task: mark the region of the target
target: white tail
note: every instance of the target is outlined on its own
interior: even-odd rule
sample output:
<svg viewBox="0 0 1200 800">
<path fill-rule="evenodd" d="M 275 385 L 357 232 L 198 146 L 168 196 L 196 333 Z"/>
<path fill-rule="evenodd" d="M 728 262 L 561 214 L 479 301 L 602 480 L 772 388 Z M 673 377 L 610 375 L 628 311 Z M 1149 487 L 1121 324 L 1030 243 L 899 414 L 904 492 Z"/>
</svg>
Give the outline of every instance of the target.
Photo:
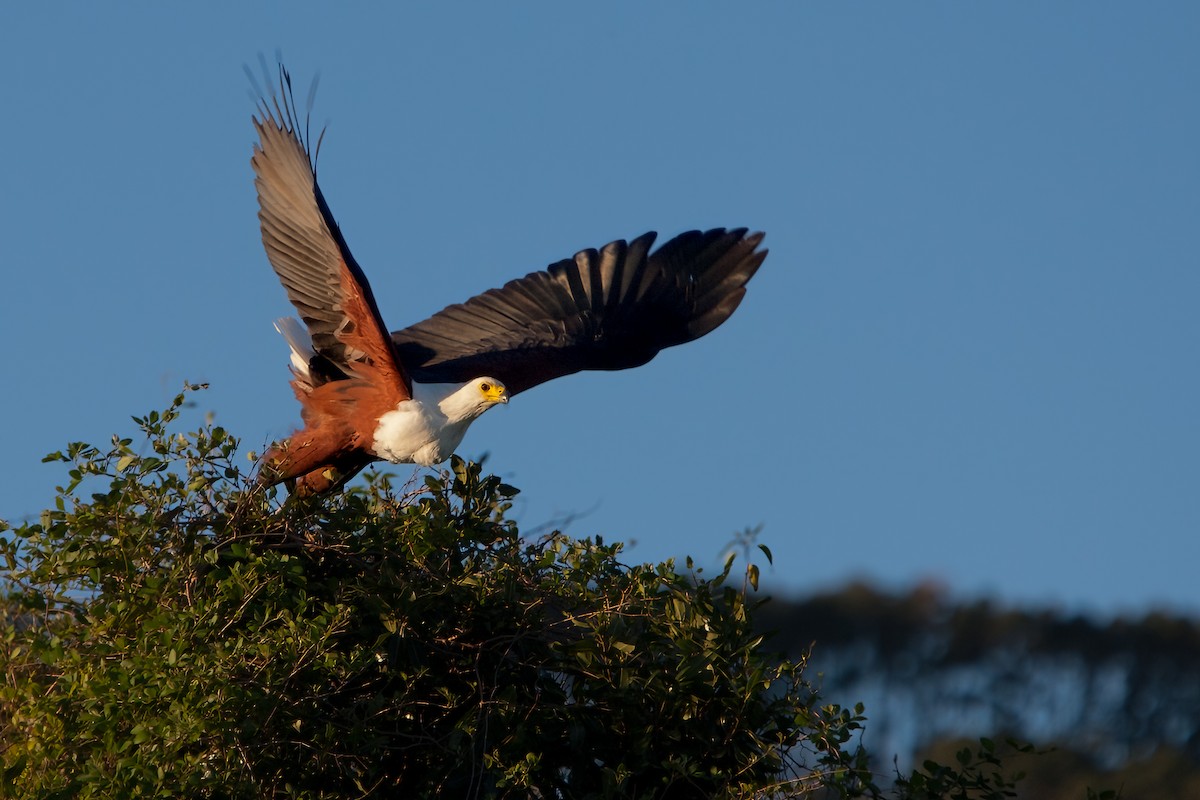
<svg viewBox="0 0 1200 800">
<path fill-rule="evenodd" d="M 307 331 L 301 322 L 295 318 L 289 317 L 276 320 L 274 326 L 287 342 L 291 351 L 290 359 L 292 367 L 296 374 L 306 380 L 311 381 L 308 363 L 315 354 L 311 339 Z"/>
</svg>

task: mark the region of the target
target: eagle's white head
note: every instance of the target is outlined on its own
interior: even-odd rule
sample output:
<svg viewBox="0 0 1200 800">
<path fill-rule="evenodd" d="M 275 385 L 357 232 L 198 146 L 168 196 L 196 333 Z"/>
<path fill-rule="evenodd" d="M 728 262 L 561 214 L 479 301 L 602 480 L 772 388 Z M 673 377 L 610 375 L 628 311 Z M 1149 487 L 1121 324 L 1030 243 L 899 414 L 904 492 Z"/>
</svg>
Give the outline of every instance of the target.
<svg viewBox="0 0 1200 800">
<path fill-rule="evenodd" d="M 480 377 L 466 383 L 442 397 L 438 402 L 439 408 L 450 424 L 469 422 L 475 419 L 490 408 L 498 404 L 506 404 L 508 400 L 507 389 L 503 383 L 491 377 Z"/>
</svg>

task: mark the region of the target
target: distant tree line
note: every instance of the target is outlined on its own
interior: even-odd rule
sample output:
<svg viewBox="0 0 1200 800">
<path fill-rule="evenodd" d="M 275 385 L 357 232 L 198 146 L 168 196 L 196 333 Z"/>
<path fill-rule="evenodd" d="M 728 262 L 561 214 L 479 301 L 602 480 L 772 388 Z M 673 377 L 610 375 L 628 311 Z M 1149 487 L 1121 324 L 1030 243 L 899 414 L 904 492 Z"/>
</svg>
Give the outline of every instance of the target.
<svg viewBox="0 0 1200 800">
<path fill-rule="evenodd" d="M 776 599 L 759 610 L 758 625 L 775 632 L 792 656 L 810 651 L 809 674 L 819 674 L 822 693 L 830 698 L 852 697 L 866 704 L 873 750 L 899 753 L 901 763 L 911 763 L 918 752 L 947 737 L 1006 732 L 1034 742 L 1066 742 L 1104 768 L 1147 757 L 1160 750 L 1177 753 L 1184 761 L 1200 765 L 1200 626 L 1195 619 L 1158 612 L 1104 621 L 1052 611 L 1001 607 L 989 601 L 954 602 L 934 585 L 922 585 L 899 595 L 857 583 L 801 600 Z"/>
</svg>

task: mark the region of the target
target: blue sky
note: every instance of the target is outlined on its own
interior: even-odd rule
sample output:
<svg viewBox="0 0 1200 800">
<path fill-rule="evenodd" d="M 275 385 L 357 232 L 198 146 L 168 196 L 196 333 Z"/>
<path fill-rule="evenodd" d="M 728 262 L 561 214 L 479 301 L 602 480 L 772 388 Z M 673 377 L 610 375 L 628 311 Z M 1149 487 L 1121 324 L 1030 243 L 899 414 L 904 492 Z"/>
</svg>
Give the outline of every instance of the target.
<svg viewBox="0 0 1200 800">
<path fill-rule="evenodd" d="M 199 403 L 254 450 L 299 422 L 287 381 L 287 348 L 270 323 L 291 309 L 261 250 L 250 166 L 252 103 L 242 65 L 280 50 L 303 92 L 320 73 L 314 120 L 329 125 L 318 166 L 326 196 L 393 329 L 587 247 L 654 229 L 664 238 L 693 227 L 744 226 L 765 230 L 771 253 L 736 316 L 712 335 L 630 372 L 573 376 L 520 397 L 476 422 L 461 450 L 523 489 L 515 513 L 528 529 L 573 515 L 569 532 L 630 541 L 630 561 L 692 556 L 713 564 L 735 532 L 757 524 L 776 557 L 763 582 L 772 593 L 802 593 L 858 575 L 898 588 L 932 578 L 961 594 L 1105 613 L 1160 607 L 1200 612 L 1200 379 L 1196 370 L 1200 330 L 1200 7 L 1190 3 L 584 4 L 334 4 L 271 3 L 194 6 L 147 4 L 10 5 L 0 20 L 4 157 L 0 161 L 0 259 L 5 279 L 0 321 L 7 356 L 0 400 L 6 478 L 0 484 L 0 516 L 14 523 L 48 505 L 63 472 L 39 459 L 72 439 L 99 442 L 133 431 L 129 416 L 163 406 L 185 380 L 211 382 Z"/>
</svg>

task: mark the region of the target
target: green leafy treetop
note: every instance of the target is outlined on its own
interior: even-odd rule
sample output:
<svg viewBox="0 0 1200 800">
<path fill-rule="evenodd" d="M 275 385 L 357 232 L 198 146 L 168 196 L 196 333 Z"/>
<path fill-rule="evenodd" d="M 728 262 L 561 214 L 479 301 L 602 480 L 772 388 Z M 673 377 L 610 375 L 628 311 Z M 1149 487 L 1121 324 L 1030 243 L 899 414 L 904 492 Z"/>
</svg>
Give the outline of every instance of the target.
<svg viewBox="0 0 1200 800">
<path fill-rule="evenodd" d="M 619 562 L 620 546 L 555 533 L 527 542 L 505 516 L 516 490 L 461 459 L 418 489 L 396 489 L 386 475 L 370 475 L 364 487 L 324 497 L 287 499 L 257 484 L 235 464 L 236 440 L 211 423 L 187 435 L 172 430 L 195 387 L 187 387 L 166 410 L 135 419 L 145 442 L 115 437 L 108 451 L 77 443 L 47 458 L 69 464 L 69 481 L 41 519 L 0 534 L 0 591 L 6 598 L 0 632 L 0 797 L 122 797 L 303 798 L 386 797 L 691 798 L 877 795 L 863 752 L 846 748 L 862 715 L 819 702 L 797 663 L 775 659 L 753 628 L 749 580 L 732 581 L 732 558 L 714 578 L 665 564 L 629 566 Z M 971 793 L 945 796 L 999 798 L 1006 794 Z M 1006 792 L 1004 779 L 984 788 Z"/>
</svg>

